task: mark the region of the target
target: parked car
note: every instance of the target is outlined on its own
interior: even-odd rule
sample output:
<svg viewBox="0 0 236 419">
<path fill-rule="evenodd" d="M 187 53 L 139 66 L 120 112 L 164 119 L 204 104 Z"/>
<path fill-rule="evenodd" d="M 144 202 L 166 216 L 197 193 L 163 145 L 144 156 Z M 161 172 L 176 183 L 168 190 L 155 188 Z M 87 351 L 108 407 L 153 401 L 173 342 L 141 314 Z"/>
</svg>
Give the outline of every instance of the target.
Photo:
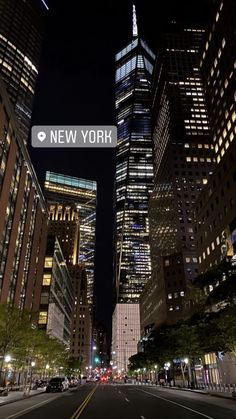
<svg viewBox="0 0 236 419">
<path fill-rule="evenodd" d="M 60 391 L 60 392 L 68 390 L 69 386 L 69 382 L 67 378 L 65 377 L 55 377 L 51 378 L 46 389 L 46 392 L 56 391 Z"/>
</svg>

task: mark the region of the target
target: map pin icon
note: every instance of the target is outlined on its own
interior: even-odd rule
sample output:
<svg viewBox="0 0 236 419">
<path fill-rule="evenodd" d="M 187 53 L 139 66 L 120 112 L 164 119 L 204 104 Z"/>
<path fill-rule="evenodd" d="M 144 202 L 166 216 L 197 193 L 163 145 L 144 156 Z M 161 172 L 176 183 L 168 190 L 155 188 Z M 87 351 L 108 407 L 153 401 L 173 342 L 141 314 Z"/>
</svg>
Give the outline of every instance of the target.
<svg viewBox="0 0 236 419">
<path fill-rule="evenodd" d="M 43 131 L 42 131 L 38 133 L 37 136 L 38 140 L 41 142 L 43 142 L 46 138 L 46 133 Z"/>
</svg>

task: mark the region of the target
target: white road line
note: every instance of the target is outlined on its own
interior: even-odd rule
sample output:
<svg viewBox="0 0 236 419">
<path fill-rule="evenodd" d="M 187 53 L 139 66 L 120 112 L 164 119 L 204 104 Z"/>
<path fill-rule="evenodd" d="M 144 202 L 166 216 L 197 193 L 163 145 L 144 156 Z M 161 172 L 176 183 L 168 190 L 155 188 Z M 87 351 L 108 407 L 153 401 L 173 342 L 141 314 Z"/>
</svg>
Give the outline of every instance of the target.
<svg viewBox="0 0 236 419">
<path fill-rule="evenodd" d="M 145 417 L 143 416 L 141 416 L 140 419 L 145 419 Z"/>
<path fill-rule="evenodd" d="M 141 391 L 152 396 L 168 402 L 176 405 L 192 412 L 204 417 L 208 419 L 215 419 L 211 417 L 204 414 L 200 412 L 190 408 L 186 406 L 170 400 L 166 398 L 159 396 L 156 395 L 150 392 L 145 391 L 140 389 L 140 391 Z"/>
<path fill-rule="evenodd" d="M 124 399 L 128 402 L 129 402 L 129 399 L 127 398 Z"/>
<path fill-rule="evenodd" d="M 5 418 L 5 419 L 16 418 L 20 416 L 26 412 L 33 410 L 38 406 L 39 406 L 49 403 L 49 402 L 54 400 L 58 397 L 53 397 L 55 398 L 47 399 L 47 400 L 34 405 L 28 408 L 13 414 L 14 415 L 11 415 Z"/>
</svg>

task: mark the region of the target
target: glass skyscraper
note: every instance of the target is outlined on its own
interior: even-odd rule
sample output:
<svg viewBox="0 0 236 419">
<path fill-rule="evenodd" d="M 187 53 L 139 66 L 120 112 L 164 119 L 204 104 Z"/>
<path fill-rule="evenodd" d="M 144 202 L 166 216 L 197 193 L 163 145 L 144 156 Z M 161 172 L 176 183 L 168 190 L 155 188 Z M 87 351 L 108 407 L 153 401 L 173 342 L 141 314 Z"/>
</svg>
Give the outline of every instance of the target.
<svg viewBox="0 0 236 419">
<path fill-rule="evenodd" d="M 45 14 L 47 11 L 46 3 L 39 0 L 0 0 L 0 74 L 5 83 L 6 88 L 18 119 L 20 130 L 26 143 L 29 132 L 33 101 L 38 71 L 42 40 L 42 37 Z"/>
<path fill-rule="evenodd" d="M 45 197 L 49 205 L 50 204 L 60 203 L 65 204 L 74 204 L 79 212 L 80 226 L 80 236 L 79 259 L 77 262 L 84 262 L 86 270 L 88 283 L 88 301 L 91 305 L 93 301 L 94 271 L 95 245 L 96 211 L 97 191 L 97 185 L 95 181 L 86 180 L 47 171 L 46 174 L 45 185 Z"/>
<path fill-rule="evenodd" d="M 126 371 L 129 357 L 137 352 L 137 346 L 140 336 L 139 297 L 151 274 L 148 214 L 148 200 L 153 187 L 153 169 L 150 112 L 150 94 L 151 80 L 155 56 L 147 45 L 138 35 L 135 9 L 133 5 L 133 37 L 126 47 L 116 54 L 115 95 L 115 102 L 118 133 L 118 139 L 116 153 L 116 195 L 115 260 L 116 270 L 115 274 L 116 304 L 113 315 L 112 326 L 112 358 L 114 367 L 117 367 L 117 371 Z"/>
<path fill-rule="evenodd" d="M 137 36 L 137 30 L 133 30 L 133 38 L 128 45 L 116 54 L 116 68 L 115 89 L 116 99 L 115 103 L 118 132 L 118 141 L 116 155 L 116 277 L 117 302 L 137 302 L 144 286 L 150 276 L 151 269 L 150 258 L 148 212 L 148 201 L 153 185 L 153 171 L 150 114 L 150 86 L 155 56 L 144 41 Z"/>
</svg>

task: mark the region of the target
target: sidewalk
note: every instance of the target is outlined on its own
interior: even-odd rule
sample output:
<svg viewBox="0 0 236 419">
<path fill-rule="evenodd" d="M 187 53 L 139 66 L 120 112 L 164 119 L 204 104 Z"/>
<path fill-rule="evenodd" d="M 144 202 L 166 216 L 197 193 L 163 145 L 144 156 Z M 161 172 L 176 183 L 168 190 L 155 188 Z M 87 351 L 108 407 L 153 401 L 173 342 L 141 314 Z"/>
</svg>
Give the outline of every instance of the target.
<svg viewBox="0 0 236 419">
<path fill-rule="evenodd" d="M 40 388 L 37 390 L 30 390 L 30 393 L 26 395 L 25 396 L 24 391 L 14 390 L 16 391 L 9 391 L 7 396 L 1 396 L 0 394 L 0 407 L 3 405 L 15 402 L 16 401 L 22 400 L 26 398 L 32 397 L 40 394 L 45 393 L 45 388 Z"/>
<path fill-rule="evenodd" d="M 144 383 L 141 385 L 145 385 L 153 387 L 157 387 L 165 389 L 174 390 L 184 391 L 196 393 L 206 395 L 210 395 L 216 397 L 220 397 L 226 399 L 235 400 L 236 402 L 236 393 L 234 397 L 232 393 L 233 392 L 227 392 L 217 391 L 206 389 L 207 390 L 201 389 L 194 389 L 182 387 L 166 386 L 162 386 L 153 384 L 153 385 L 149 383 L 145 384 Z"/>
</svg>

